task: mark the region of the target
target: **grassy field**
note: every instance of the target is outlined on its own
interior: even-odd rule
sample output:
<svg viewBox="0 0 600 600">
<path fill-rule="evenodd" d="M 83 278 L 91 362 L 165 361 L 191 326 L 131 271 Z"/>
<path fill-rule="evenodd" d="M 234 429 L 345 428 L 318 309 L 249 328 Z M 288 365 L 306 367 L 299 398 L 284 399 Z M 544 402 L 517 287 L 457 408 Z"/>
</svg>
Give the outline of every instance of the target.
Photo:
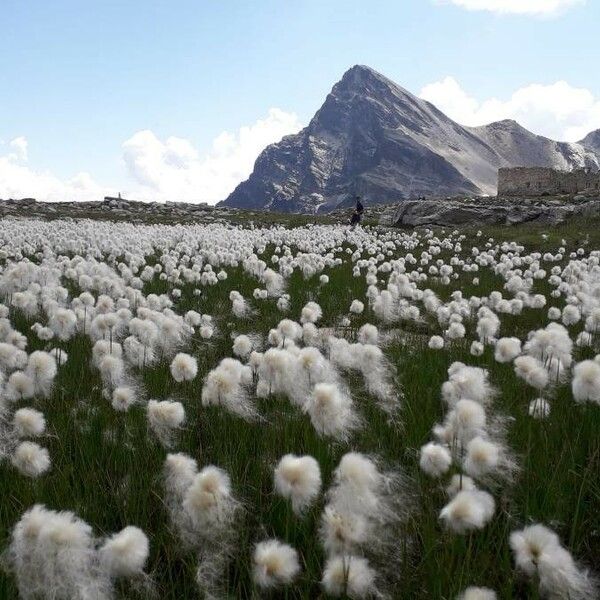
<svg viewBox="0 0 600 600">
<path fill-rule="evenodd" d="M 318 273 L 306 280 L 297 268 L 287 280 L 290 308 L 284 315 L 276 307 L 276 298 L 256 301 L 251 294 L 260 284 L 241 267 L 224 267 L 228 278 L 194 295 L 195 284 L 174 285 L 157 277 L 144 284 L 143 294 L 169 294 L 174 287 L 181 288 L 181 298 L 174 298 L 173 310 L 182 316 L 189 309 L 213 316 L 217 333 L 207 341 L 196 332 L 181 350 L 198 359 L 198 375 L 193 381 L 176 383 L 169 371 L 169 357 L 147 368 L 129 368 L 142 401 L 126 412 L 116 412 L 102 394 L 101 374 L 90 364 L 93 341 L 81 331 L 65 342 L 39 340 L 30 327 L 48 319 L 43 313 L 29 318 L 15 306 L 10 309 L 11 326 L 27 336 L 27 353 L 59 346 L 69 354 L 68 362 L 59 368 L 50 397 L 18 402 L 18 407 L 33 406 L 44 413 L 48 431 L 38 442 L 48 449 L 53 467 L 38 478 L 23 477 L 6 458 L 0 464 L 0 548 L 8 547 L 12 527 L 35 502 L 56 510 L 71 510 L 92 526 L 97 536 L 109 535 L 130 524 L 141 528 L 150 539 L 150 555 L 146 568 L 161 600 L 201 597 L 196 581 L 197 551 L 183 549 L 169 520 L 161 474 L 167 452 L 183 452 L 195 458 L 200 466 L 214 464 L 226 470 L 243 508 L 236 525 L 235 548 L 222 583 L 226 598 L 326 598 L 320 583 L 325 556 L 317 534 L 325 499 L 323 495 L 302 518 L 294 515 L 288 503 L 273 492 L 273 468 L 285 453 L 309 454 L 319 462 L 326 491 L 341 457 L 352 449 L 376 458 L 383 469 L 401 474 L 400 492 L 405 516 L 393 525 L 393 547 L 377 554 L 364 550 L 379 575 L 378 589 L 392 599 L 454 598 L 470 584 L 493 588 L 500 598 L 539 598 L 537 584 L 516 571 L 508 542 L 511 531 L 537 521 L 552 528 L 579 563 L 593 569 L 600 566 L 600 405 L 574 403 L 569 378 L 543 392 L 552 405 L 548 418 L 539 421 L 528 416 L 528 403 L 540 394 L 516 377 L 512 365 L 495 362 L 493 347 L 487 346 L 482 356 L 471 356 L 469 348 L 475 334 L 476 319 L 465 320 L 466 338 L 448 341 L 442 351 L 428 348 L 429 337 L 444 331 L 435 318 L 421 307 L 421 319 L 382 323 L 367 304 L 365 272 L 354 278 L 346 242 L 339 266 L 323 269 L 330 282 L 320 285 Z M 363 379 L 355 372 L 342 373 L 364 424 L 345 442 L 318 435 L 306 414 L 281 395 L 255 400 L 262 419 L 250 423 L 216 406 L 202 406 L 201 395 L 204 378 L 224 357 L 232 356 L 232 336 L 244 333 L 265 337 L 285 317 L 298 320 L 303 306 L 309 301 L 318 302 L 324 313 L 317 325 L 354 342 L 359 326 L 373 322 L 386 337 L 382 347 L 392 368 L 399 408 L 395 414 L 386 413 L 366 390 Z M 419 469 L 419 449 L 432 439 L 431 428 L 442 420 L 447 409 L 439 392 L 454 360 L 488 369 L 490 382 L 499 391 L 489 411 L 505 423 L 506 439 L 519 467 L 513 481 L 489 488 L 497 503 L 494 517 L 485 528 L 461 536 L 443 528 L 438 515 L 448 500 L 444 491 L 448 479 L 431 479 Z M 567 253 L 583 247 L 586 255 L 600 248 L 600 222 L 574 222 L 551 229 L 501 228 L 465 231 L 460 250 L 445 249 L 434 259 L 470 258 L 473 245 L 482 248 L 487 239 L 522 242 L 528 252 L 555 252 L 565 242 Z M 298 549 L 302 570 L 294 584 L 270 593 L 257 589 L 250 574 L 253 544 L 274 536 Z M 183 403 L 187 418 L 171 449 L 165 449 L 148 429 L 145 400 L 170 398 Z M 456 289 L 465 296 L 487 296 L 494 290 L 503 291 L 504 278 L 483 267 L 475 274 L 463 272 L 447 286 L 434 276 L 418 285 L 433 290 L 444 303 Z M 499 337 L 515 336 L 524 341 L 529 331 L 546 326 L 548 306 L 564 307 L 565 297 L 551 298 L 548 279 L 535 280 L 531 293 L 545 294 L 549 302 L 543 309 L 524 308 L 521 315 L 502 314 Z M 253 315 L 239 320 L 231 313 L 230 291 L 238 290 L 252 305 Z M 0 599 L 18 598 L 15 576 L 5 570 L 0 573 Z M 125 582 L 117 583 L 117 598 L 144 598 L 148 595 Z M 339 325 L 354 298 L 366 303 L 364 313 L 350 316 L 351 325 Z M 599 348 L 574 348 L 574 361 L 593 358 Z M 110 264 L 125 259 L 106 250 L 100 260 Z M 160 259 L 161 247 L 144 257 L 150 266 Z M 269 243 L 260 257 L 269 263 L 276 247 Z M 583 330 L 583 321 L 568 327 L 572 340 Z M 72 281 L 64 282 L 73 298 L 82 291 Z M 41 262 L 34 239 L 29 255 L 32 261 Z M 448 229 L 435 231 L 438 238 L 459 236 Z M 419 232 L 420 245 L 411 252 L 418 258 L 426 247 Z M 408 251 L 398 248 L 388 260 L 404 256 Z M 11 258 L 3 258 L 0 264 L 5 269 Z M 568 256 L 556 265 L 565 267 Z"/>
</svg>

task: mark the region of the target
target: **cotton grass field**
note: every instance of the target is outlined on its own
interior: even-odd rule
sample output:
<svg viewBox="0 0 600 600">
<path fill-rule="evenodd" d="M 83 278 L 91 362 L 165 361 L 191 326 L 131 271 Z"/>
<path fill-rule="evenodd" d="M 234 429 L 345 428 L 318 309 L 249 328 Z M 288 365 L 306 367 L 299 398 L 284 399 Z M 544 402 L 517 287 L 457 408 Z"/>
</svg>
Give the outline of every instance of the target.
<svg viewBox="0 0 600 600">
<path fill-rule="evenodd" d="M 328 225 L 244 227 L 240 225 L 138 225 L 92 221 L 3 220 L 0 230 L 0 503 L 0 598 L 100 600 L 115 598 L 435 598 L 477 600 L 518 598 L 597 599 L 600 569 L 600 235 L 596 223 L 578 223 L 551 230 L 534 229 L 405 231 Z"/>
</svg>

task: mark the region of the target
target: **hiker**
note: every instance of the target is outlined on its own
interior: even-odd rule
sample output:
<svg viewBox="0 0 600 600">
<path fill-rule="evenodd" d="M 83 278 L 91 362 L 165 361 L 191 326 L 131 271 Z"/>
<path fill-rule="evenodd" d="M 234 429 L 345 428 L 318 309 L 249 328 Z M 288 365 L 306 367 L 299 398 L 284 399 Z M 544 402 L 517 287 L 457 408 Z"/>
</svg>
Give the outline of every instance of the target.
<svg viewBox="0 0 600 600">
<path fill-rule="evenodd" d="M 361 201 L 360 196 L 356 196 L 356 205 L 350 221 L 350 226 L 354 226 L 360 223 L 362 216 L 364 212 L 364 207 Z"/>
</svg>

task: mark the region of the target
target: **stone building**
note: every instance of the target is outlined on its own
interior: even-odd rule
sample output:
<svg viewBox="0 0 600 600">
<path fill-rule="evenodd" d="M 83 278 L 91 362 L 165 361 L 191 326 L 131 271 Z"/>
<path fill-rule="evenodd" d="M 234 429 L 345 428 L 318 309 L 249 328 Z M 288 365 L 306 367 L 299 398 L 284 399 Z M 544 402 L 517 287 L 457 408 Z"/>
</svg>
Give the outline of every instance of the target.
<svg viewBox="0 0 600 600">
<path fill-rule="evenodd" d="M 565 194 L 576 194 L 583 193 L 600 194 L 600 172 L 592 172 L 589 168 L 579 169 L 572 171 L 564 171 L 543 167 L 511 167 L 498 169 L 498 196 L 549 196 Z"/>
</svg>

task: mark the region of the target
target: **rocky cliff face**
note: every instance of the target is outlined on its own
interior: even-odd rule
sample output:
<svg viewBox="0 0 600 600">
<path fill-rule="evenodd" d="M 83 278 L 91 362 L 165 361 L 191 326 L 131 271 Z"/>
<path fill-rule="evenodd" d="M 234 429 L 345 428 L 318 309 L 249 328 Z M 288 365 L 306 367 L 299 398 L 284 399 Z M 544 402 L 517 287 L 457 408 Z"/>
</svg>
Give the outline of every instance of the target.
<svg viewBox="0 0 600 600">
<path fill-rule="evenodd" d="M 587 135 L 584 139 L 579 142 L 580 145 L 589 152 L 594 153 L 600 160 L 600 129 L 594 131 Z"/>
<path fill-rule="evenodd" d="M 356 66 L 351 68 L 335 86 L 307 127 L 297 134 L 285 137 L 278 143 L 269 146 L 260 155 L 248 180 L 240 184 L 224 202 L 225 206 L 293 212 L 318 212 L 351 205 L 355 195 L 365 196 L 367 203 L 391 202 L 420 196 L 496 194 L 497 168 L 504 166 L 547 166 L 566 169 L 587 165 L 597 166 L 599 161 L 592 147 L 556 142 L 533 134 L 512 121 L 503 121 L 482 127 L 470 128 L 459 125 L 429 103 L 418 98 L 367 66 Z"/>
</svg>

